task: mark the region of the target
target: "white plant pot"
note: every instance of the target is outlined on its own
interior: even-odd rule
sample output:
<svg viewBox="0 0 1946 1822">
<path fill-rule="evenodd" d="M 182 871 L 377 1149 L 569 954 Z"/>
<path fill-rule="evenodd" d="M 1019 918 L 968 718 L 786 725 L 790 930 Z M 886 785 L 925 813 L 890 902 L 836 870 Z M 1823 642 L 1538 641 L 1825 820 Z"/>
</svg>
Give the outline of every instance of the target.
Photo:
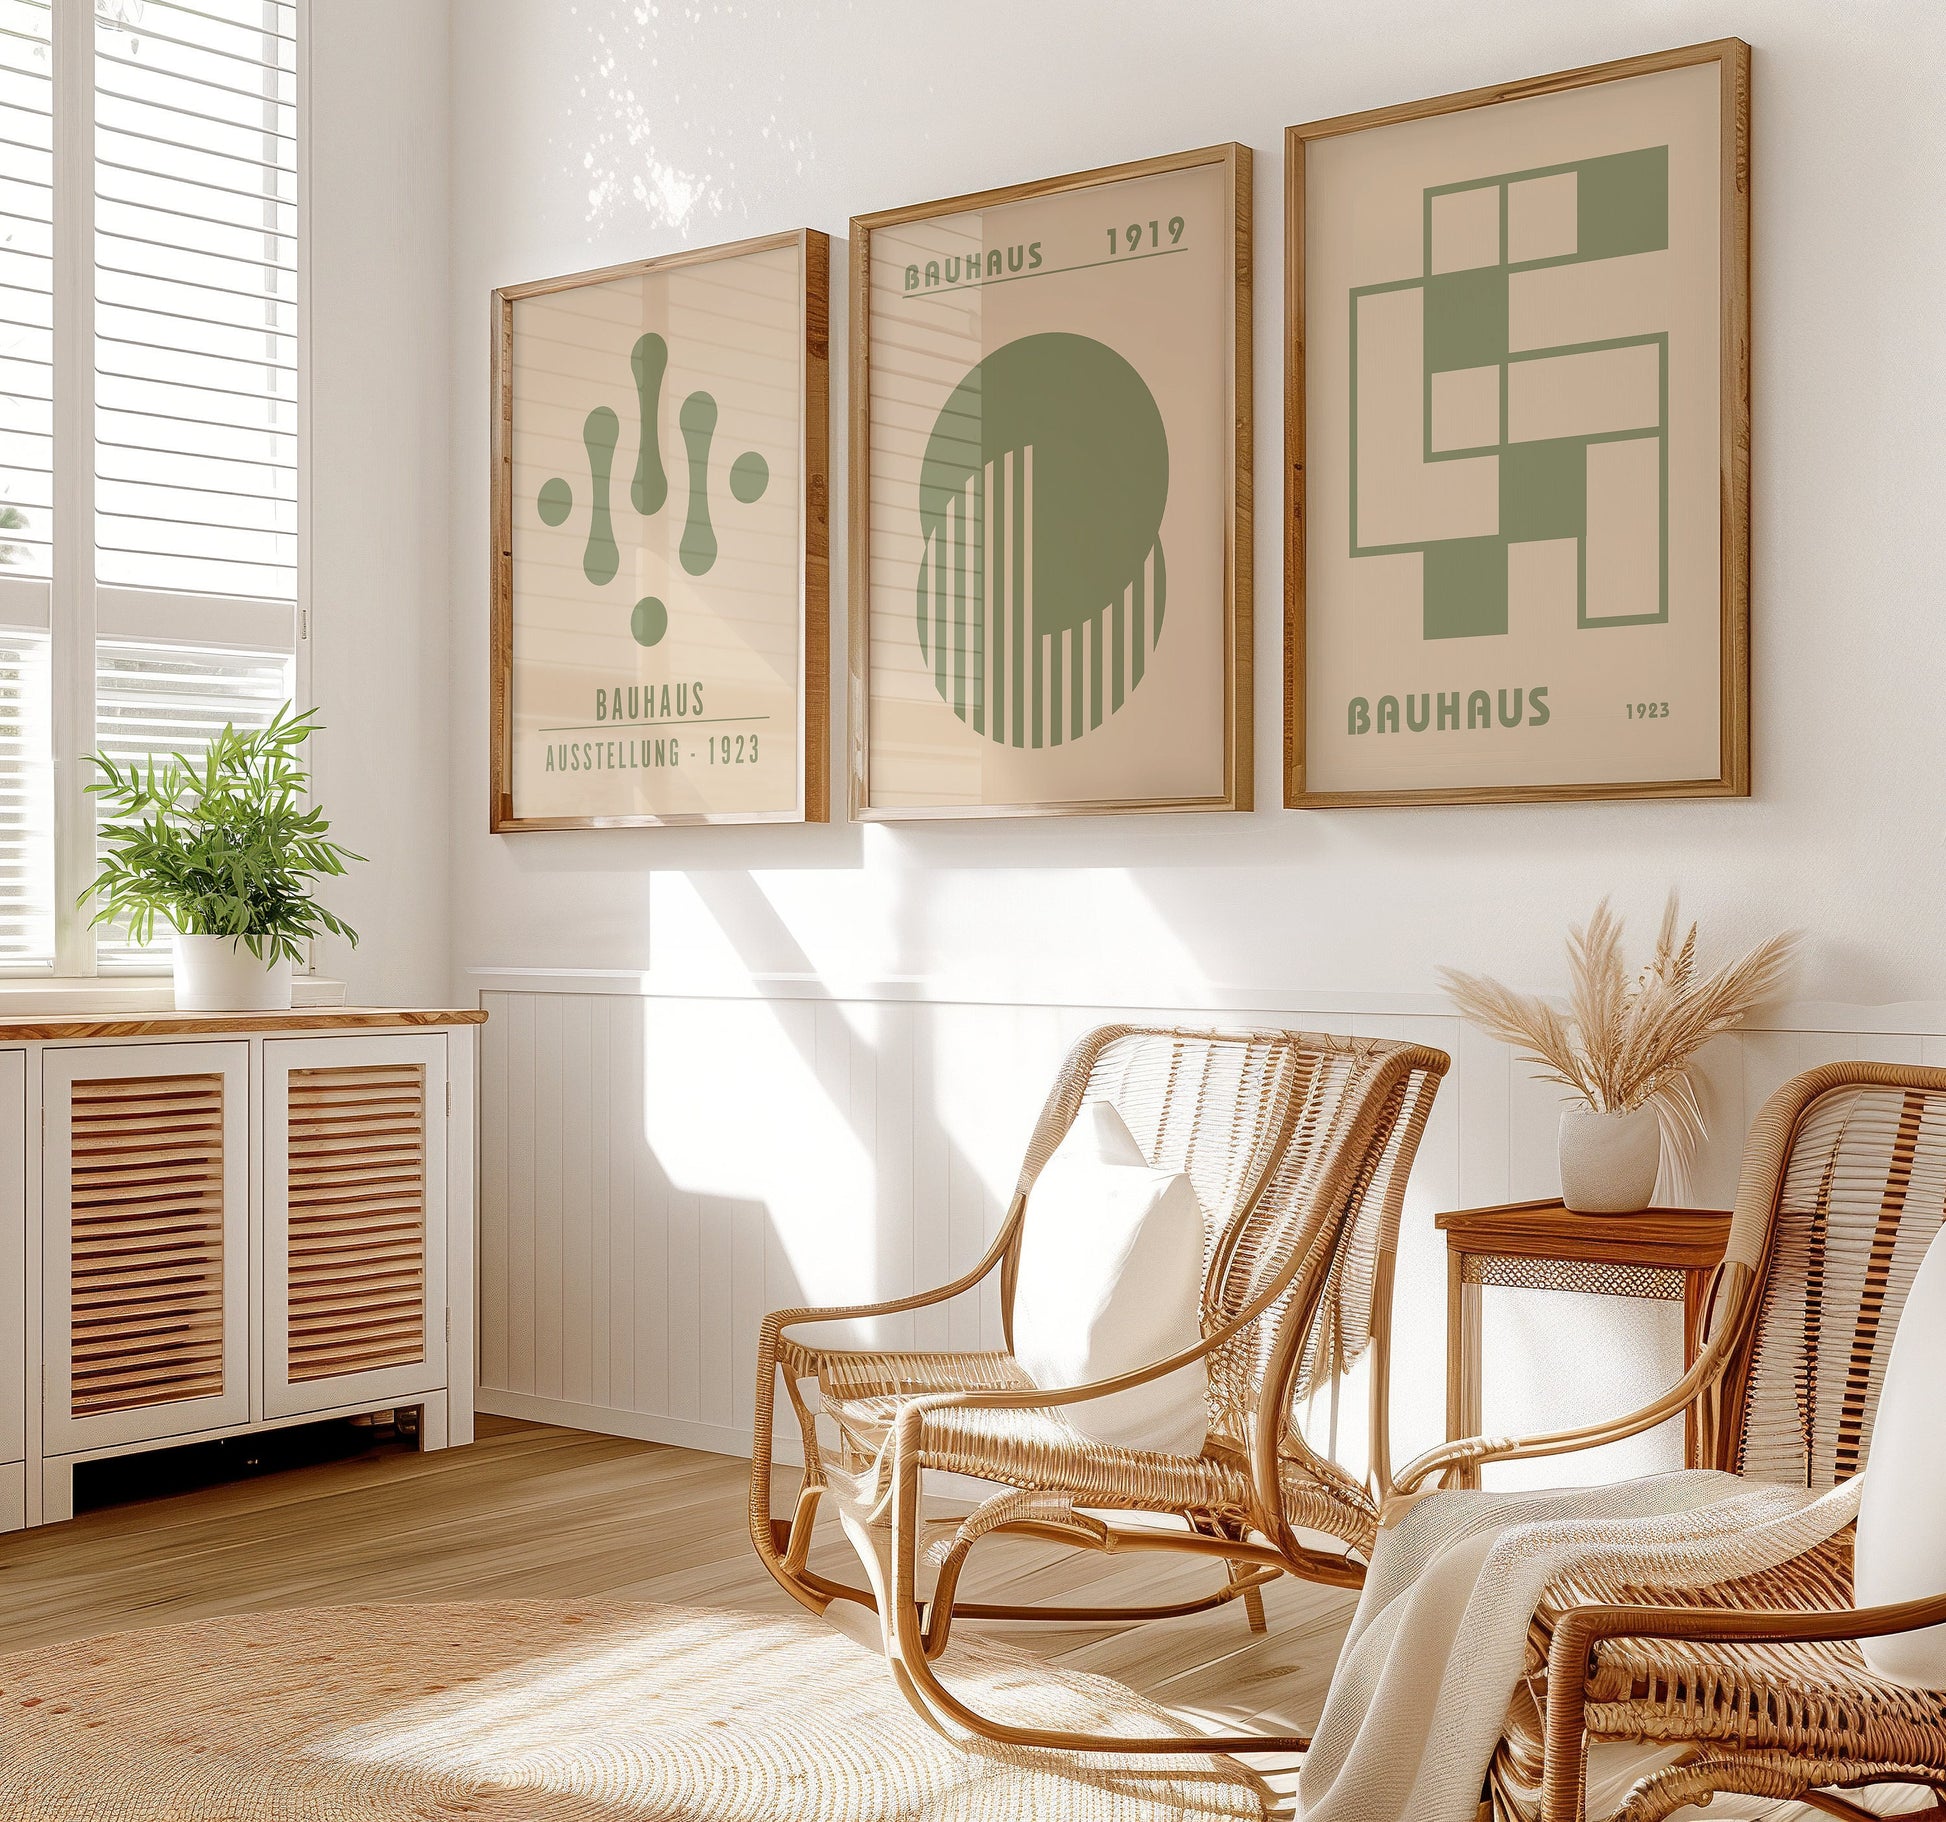
<svg viewBox="0 0 1946 1822">
<path fill-rule="evenodd" d="M 253 954 L 244 940 L 217 935 L 174 935 L 174 1005 L 179 1012 L 286 1011 L 292 1007 L 291 965 L 287 956 L 266 962 Z"/>
<path fill-rule="evenodd" d="M 1564 1105 L 1559 1126 L 1559 1158 L 1563 1200 L 1570 1211 L 1591 1214 L 1625 1214 L 1646 1210 L 1655 1189 L 1661 1154 L 1660 1122 L 1654 1105 L 1645 1105 L 1625 1114 L 1598 1113 L 1581 1102 Z"/>
</svg>

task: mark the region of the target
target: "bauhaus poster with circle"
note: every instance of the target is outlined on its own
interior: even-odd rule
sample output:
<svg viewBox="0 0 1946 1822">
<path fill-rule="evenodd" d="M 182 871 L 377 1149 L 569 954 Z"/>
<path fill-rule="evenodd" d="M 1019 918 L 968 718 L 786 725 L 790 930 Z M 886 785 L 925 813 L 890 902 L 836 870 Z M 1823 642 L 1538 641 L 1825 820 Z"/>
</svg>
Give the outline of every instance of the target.
<svg viewBox="0 0 1946 1822">
<path fill-rule="evenodd" d="M 1248 453 L 1248 151 L 1226 147 L 861 218 L 854 222 L 853 665 L 862 687 L 854 730 L 854 803 L 870 817 L 1240 807 L 1249 803 L 1247 471 Z"/>
<path fill-rule="evenodd" d="M 1296 729 L 1286 801 L 1299 804 L 1747 793 L 1748 287 L 1747 47 L 1732 41 L 1291 129 L 1288 164 L 1292 257 L 1290 353 L 1302 406 L 1288 421 L 1294 512 L 1286 617 Z"/>
<path fill-rule="evenodd" d="M 826 814 L 826 237 L 803 231 L 508 289 L 496 294 L 494 828 L 819 819 Z"/>
</svg>

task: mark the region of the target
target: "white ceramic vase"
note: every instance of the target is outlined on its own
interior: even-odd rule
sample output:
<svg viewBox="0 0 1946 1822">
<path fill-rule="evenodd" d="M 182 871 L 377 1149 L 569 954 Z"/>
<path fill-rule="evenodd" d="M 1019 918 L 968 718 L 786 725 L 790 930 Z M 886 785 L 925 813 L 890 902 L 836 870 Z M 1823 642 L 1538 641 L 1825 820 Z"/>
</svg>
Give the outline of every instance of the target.
<svg viewBox="0 0 1946 1822">
<path fill-rule="evenodd" d="M 1660 1122 L 1653 1104 L 1623 1114 L 1599 1113 L 1580 1101 L 1563 1105 L 1559 1130 L 1559 1160 L 1563 1200 L 1570 1211 L 1591 1214 L 1624 1214 L 1644 1211 L 1654 1192 L 1661 1156 Z"/>
<path fill-rule="evenodd" d="M 174 935 L 174 1004 L 178 1011 L 210 1012 L 290 1010 L 292 1003 L 292 977 L 288 956 L 266 961 L 253 954 L 244 940 L 219 935 Z"/>
</svg>

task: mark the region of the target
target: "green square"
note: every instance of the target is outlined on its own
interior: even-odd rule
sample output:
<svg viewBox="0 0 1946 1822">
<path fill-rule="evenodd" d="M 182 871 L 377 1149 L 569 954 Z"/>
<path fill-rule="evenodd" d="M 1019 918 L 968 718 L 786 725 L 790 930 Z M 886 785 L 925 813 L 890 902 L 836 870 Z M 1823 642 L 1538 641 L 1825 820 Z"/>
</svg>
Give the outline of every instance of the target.
<svg viewBox="0 0 1946 1822">
<path fill-rule="evenodd" d="M 1424 340 L 1426 369 L 1436 371 L 1483 366 L 1505 360 L 1508 352 L 1508 275 L 1504 265 L 1436 275 L 1427 279 L 1424 288 Z"/>
<path fill-rule="evenodd" d="M 1499 499 L 1501 536 L 1512 541 L 1531 541 L 1583 536 L 1586 528 L 1587 467 L 1586 442 L 1580 439 L 1559 439 L 1509 444 L 1500 454 Z"/>
<path fill-rule="evenodd" d="M 1435 541 L 1424 546 L 1422 581 L 1423 636 L 1427 640 L 1500 634 L 1508 631 L 1508 564 L 1506 539 L 1494 537 Z"/>
<path fill-rule="evenodd" d="M 1583 259 L 1602 259 L 1668 248 L 1668 147 L 1662 146 L 1582 161 L 1577 170 L 1578 254 Z"/>
</svg>

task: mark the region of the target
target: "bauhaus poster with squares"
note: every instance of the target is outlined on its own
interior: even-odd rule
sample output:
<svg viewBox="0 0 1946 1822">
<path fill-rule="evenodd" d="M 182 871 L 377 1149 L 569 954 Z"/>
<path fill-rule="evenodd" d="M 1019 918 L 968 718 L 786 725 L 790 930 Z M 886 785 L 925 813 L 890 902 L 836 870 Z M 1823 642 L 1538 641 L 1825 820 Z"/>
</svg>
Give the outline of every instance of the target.
<svg viewBox="0 0 1946 1822">
<path fill-rule="evenodd" d="M 1292 803 L 1739 792 L 1747 789 L 1744 669 L 1747 420 L 1742 47 L 1732 44 L 1542 82 L 1292 131 L 1292 360 L 1303 364 L 1293 420 L 1292 713 L 1302 721 L 1287 792 Z"/>
</svg>

